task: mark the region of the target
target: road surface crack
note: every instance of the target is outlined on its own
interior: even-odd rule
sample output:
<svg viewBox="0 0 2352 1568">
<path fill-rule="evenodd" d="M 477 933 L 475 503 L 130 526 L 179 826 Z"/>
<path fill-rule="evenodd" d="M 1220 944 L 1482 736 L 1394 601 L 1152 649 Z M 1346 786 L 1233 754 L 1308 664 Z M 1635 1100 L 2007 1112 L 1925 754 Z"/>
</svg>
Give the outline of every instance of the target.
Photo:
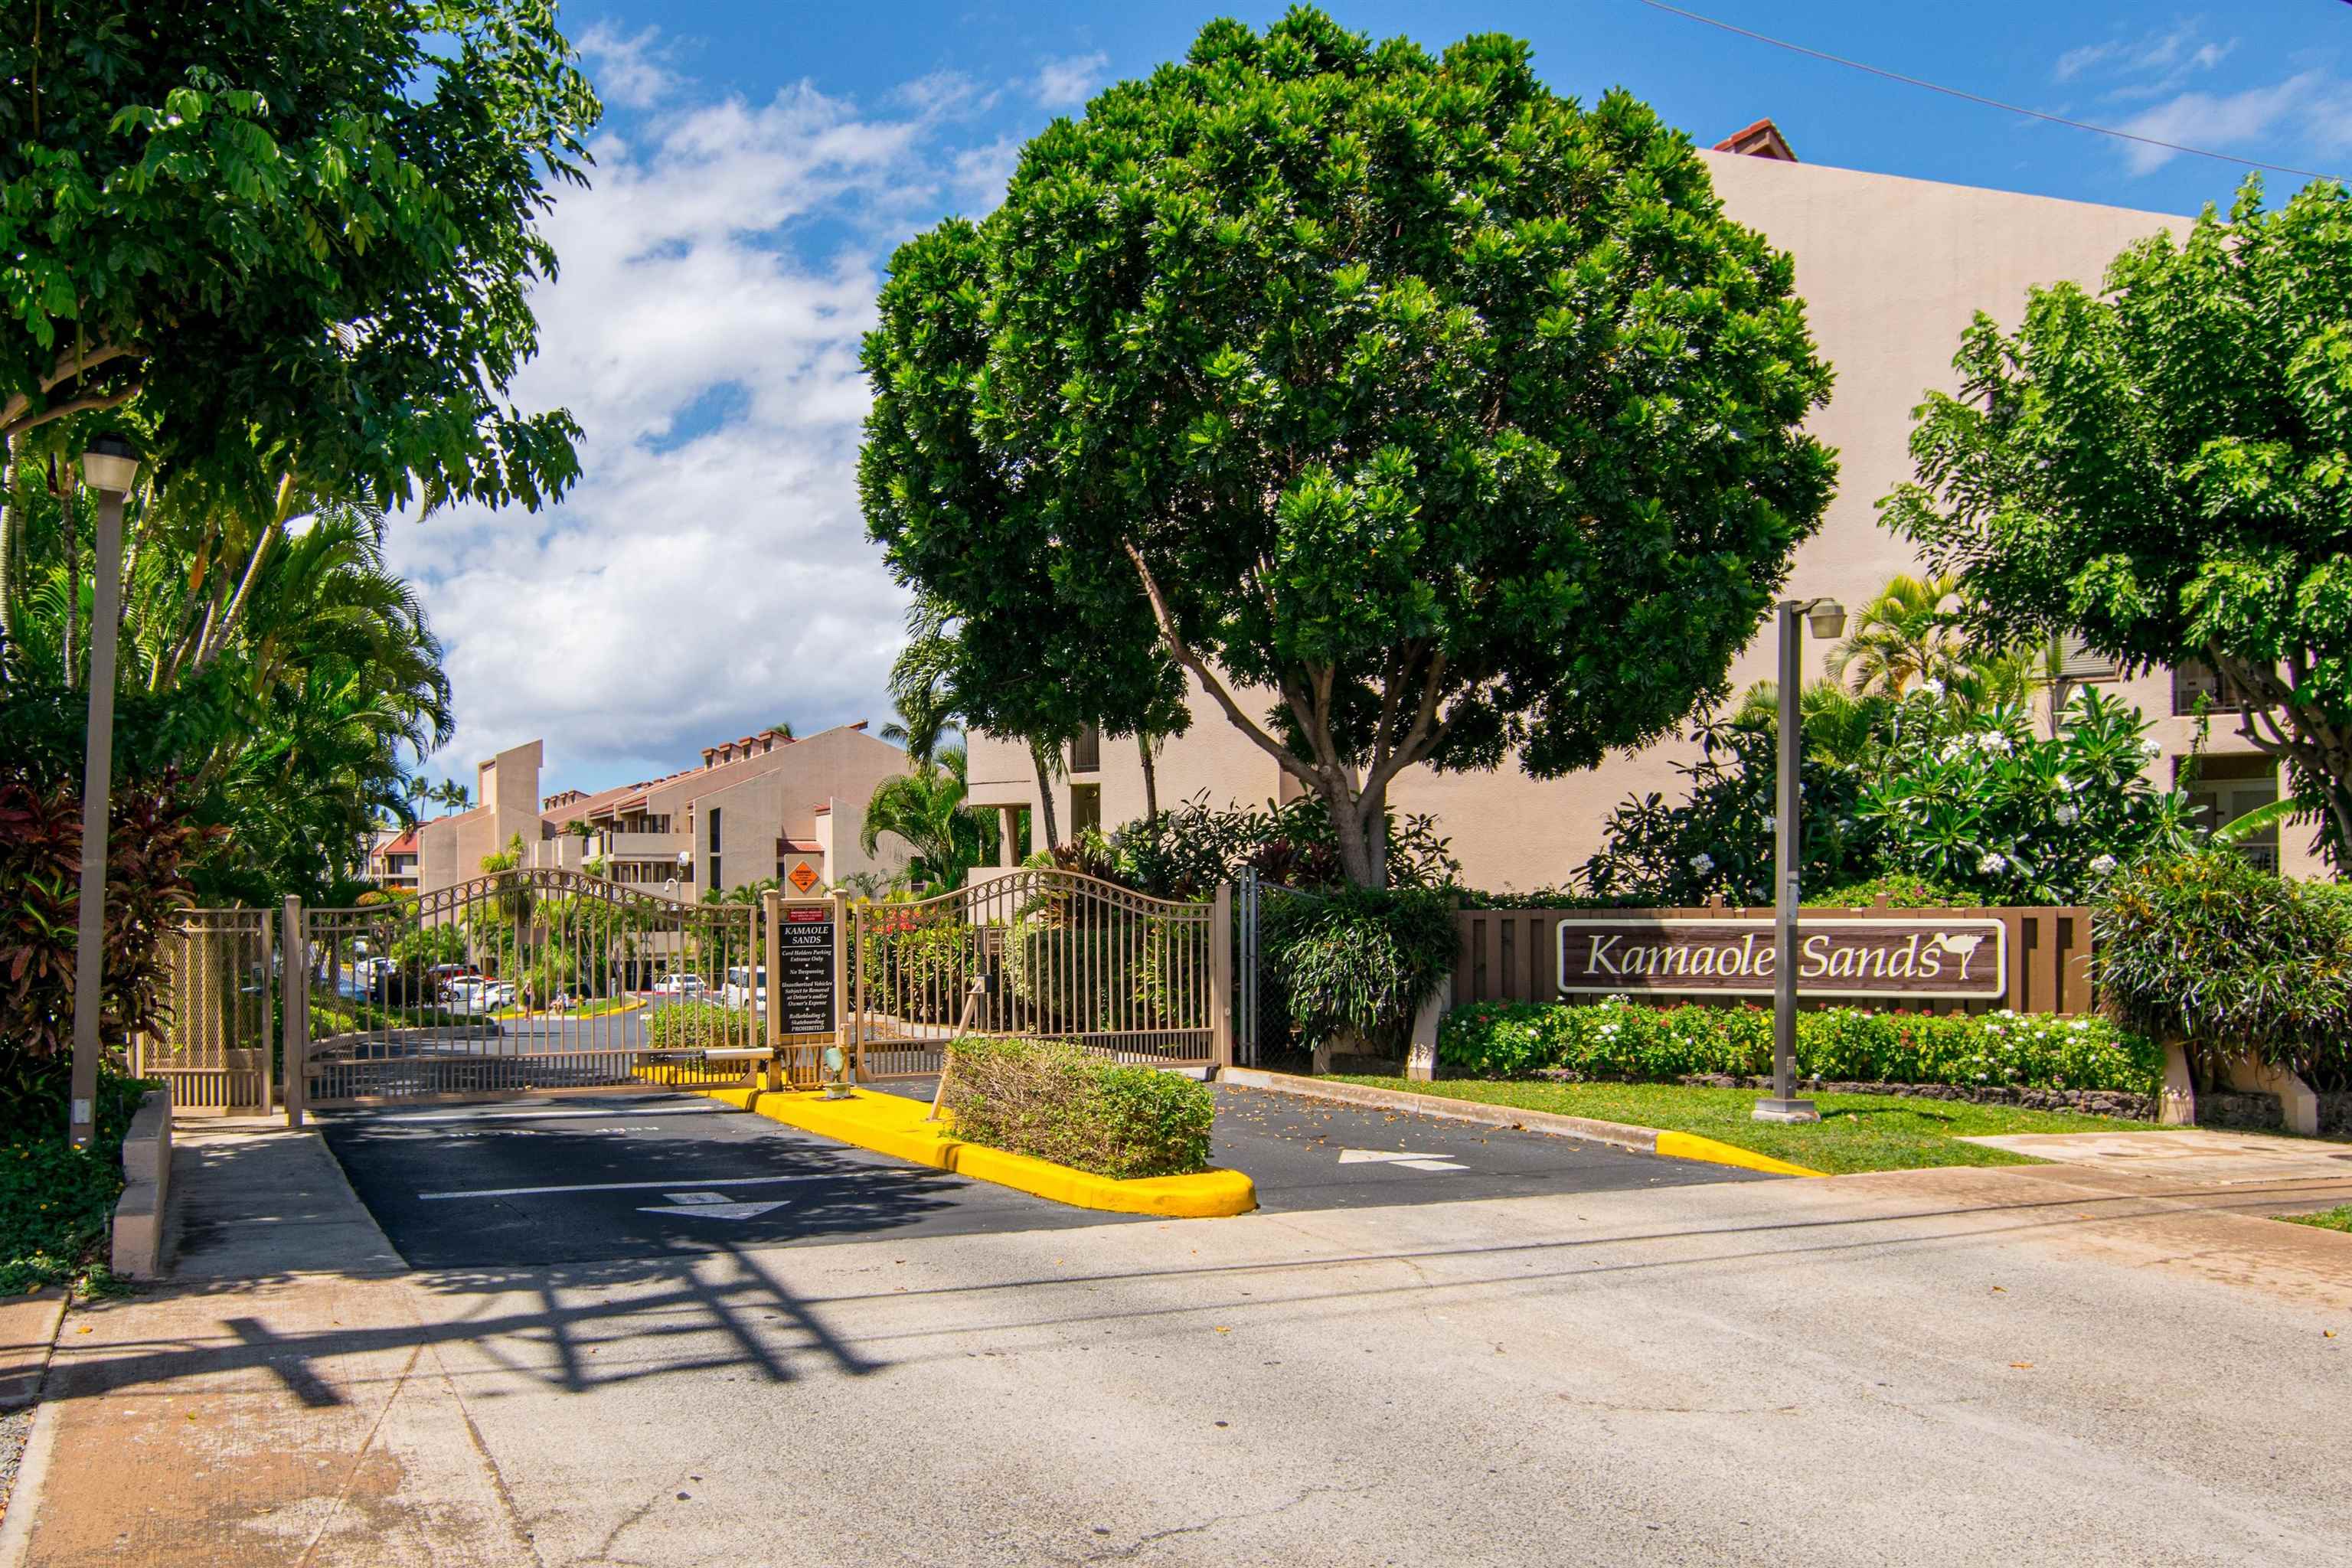
<svg viewBox="0 0 2352 1568">
<path fill-rule="evenodd" d="M 1320 1495 L 1358 1495 L 1376 1489 L 1369 1485 L 1344 1486 L 1319 1484 L 1303 1489 L 1297 1495 L 1269 1508 L 1219 1514 L 1195 1523 L 1171 1527 L 1145 1534 L 1128 1545 L 1090 1553 L 1080 1561 L 1099 1562 L 1132 1560 L 1149 1546 L 1173 1537 L 1207 1531 L 1224 1524 L 1275 1517 L 1297 1507 Z"/>
</svg>

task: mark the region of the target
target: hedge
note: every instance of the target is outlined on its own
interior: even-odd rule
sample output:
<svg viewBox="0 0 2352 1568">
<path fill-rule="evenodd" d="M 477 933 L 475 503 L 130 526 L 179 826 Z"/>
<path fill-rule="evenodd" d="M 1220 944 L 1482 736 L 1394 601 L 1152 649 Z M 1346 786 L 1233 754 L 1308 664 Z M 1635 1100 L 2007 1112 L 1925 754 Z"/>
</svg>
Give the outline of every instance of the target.
<svg viewBox="0 0 2352 1568">
<path fill-rule="evenodd" d="M 2162 1082 L 2162 1054 L 2157 1045 L 2103 1018 L 2021 1015 L 2007 1010 L 1979 1016 L 1881 1013 L 1838 1006 L 1799 1014 L 1797 1064 L 1801 1076 L 1832 1080 L 2158 1092 Z M 1561 1070 L 1581 1078 L 1669 1082 L 1695 1074 L 1763 1075 L 1772 1070 L 1772 1015 L 1761 1007 L 1648 1006 L 1612 998 L 1593 1005 L 1481 1002 L 1452 1010 L 1440 1028 L 1438 1061 L 1455 1076 L 1507 1078 Z"/>
<path fill-rule="evenodd" d="M 979 1037 L 960 1038 L 949 1047 L 944 1107 L 952 1113 L 955 1135 L 964 1141 L 1033 1156 L 1117 1179 L 1189 1174 L 1207 1168 L 1214 1097 L 1207 1084 L 1147 1067 L 1123 1066 L 1066 1041 Z"/>
</svg>

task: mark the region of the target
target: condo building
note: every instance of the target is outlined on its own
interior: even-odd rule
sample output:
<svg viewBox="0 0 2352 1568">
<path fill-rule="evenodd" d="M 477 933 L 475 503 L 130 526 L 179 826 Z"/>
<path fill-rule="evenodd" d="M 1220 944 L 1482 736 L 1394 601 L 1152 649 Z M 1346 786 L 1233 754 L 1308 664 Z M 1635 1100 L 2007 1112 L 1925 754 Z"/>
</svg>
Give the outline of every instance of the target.
<svg viewBox="0 0 2352 1568">
<path fill-rule="evenodd" d="M 734 889 L 774 878 L 790 892 L 818 893 L 865 871 L 890 875 L 905 864 L 907 847 L 887 840 L 870 857 L 857 844 L 866 805 L 878 784 L 908 768 L 904 752 L 868 734 L 862 721 L 797 740 L 772 731 L 703 747 L 698 767 L 593 792 L 574 789 L 541 795 L 542 741 L 530 741 L 478 763 L 475 806 L 421 825 L 413 834 L 415 889 L 428 893 L 478 877 L 485 858 L 504 852 L 520 837 L 525 868 L 596 869 L 616 883 L 675 899 L 698 901 L 709 889 Z"/>
</svg>

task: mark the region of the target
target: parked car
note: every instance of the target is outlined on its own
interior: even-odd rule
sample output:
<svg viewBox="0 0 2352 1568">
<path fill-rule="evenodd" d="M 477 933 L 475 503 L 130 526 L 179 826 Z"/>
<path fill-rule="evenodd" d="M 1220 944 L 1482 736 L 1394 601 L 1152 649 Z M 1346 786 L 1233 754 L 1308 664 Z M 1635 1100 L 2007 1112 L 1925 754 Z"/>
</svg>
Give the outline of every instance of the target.
<svg viewBox="0 0 2352 1568">
<path fill-rule="evenodd" d="M 727 1006 L 749 1009 L 763 1008 L 766 1003 L 767 975 L 764 965 L 757 966 L 732 966 L 728 970 L 726 983 L 721 993 L 721 1000 Z"/>
<path fill-rule="evenodd" d="M 653 987 L 653 993 L 657 995 L 698 996 L 705 994 L 708 988 L 701 976 L 691 972 L 674 972 L 658 976 Z"/>
</svg>

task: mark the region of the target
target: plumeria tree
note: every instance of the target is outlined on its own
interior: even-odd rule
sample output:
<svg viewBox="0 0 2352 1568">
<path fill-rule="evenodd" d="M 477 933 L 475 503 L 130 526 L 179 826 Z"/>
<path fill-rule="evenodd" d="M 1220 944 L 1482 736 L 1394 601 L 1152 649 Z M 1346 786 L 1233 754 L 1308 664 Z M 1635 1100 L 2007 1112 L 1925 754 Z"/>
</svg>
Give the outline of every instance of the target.
<svg viewBox="0 0 2352 1568">
<path fill-rule="evenodd" d="M 2209 208 L 2180 241 L 2160 233 L 2117 256 L 2098 295 L 2067 283 L 2032 291 L 2014 333 L 1980 314 L 1960 342 L 1958 394 L 1931 393 L 1918 412 L 1911 446 L 1918 478 L 1883 502 L 1887 521 L 1920 543 L 1936 570 L 1958 574 L 1972 631 L 1991 646 L 2011 646 L 2072 631 L 2129 671 L 2196 663 L 2219 671 L 2246 737 L 2282 763 L 2300 801 L 2321 823 L 2321 847 L 2339 860 L 2352 847 L 2352 203 L 2334 181 L 2314 182 L 2278 211 L 2264 211 L 2260 179 L 2250 178 L 2226 219 Z"/>
</svg>

